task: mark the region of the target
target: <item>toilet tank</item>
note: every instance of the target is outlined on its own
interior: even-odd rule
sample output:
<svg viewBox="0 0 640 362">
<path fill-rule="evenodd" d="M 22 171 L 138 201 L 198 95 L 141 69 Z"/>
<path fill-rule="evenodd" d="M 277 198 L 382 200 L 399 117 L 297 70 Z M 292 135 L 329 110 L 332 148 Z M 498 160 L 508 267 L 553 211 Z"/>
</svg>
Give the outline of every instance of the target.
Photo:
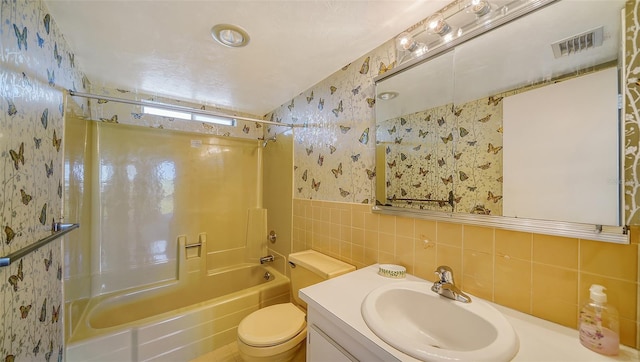
<svg viewBox="0 0 640 362">
<path fill-rule="evenodd" d="M 355 270 L 355 266 L 346 263 L 313 250 L 308 250 L 300 252 L 289 254 L 289 259 L 292 293 L 294 303 L 306 309 L 306 303 L 299 298 L 298 293 L 300 289 Z"/>
</svg>

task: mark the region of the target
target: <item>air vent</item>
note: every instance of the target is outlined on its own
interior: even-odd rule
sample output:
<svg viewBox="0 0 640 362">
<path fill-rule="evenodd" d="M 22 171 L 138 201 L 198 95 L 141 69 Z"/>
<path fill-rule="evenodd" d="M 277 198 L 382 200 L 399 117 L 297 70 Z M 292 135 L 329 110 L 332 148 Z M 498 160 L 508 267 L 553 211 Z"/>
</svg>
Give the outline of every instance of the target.
<svg viewBox="0 0 640 362">
<path fill-rule="evenodd" d="M 558 41 L 552 44 L 551 45 L 555 58 L 559 58 L 602 45 L 603 41 L 603 27 L 601 27 Z"/>
</svg>

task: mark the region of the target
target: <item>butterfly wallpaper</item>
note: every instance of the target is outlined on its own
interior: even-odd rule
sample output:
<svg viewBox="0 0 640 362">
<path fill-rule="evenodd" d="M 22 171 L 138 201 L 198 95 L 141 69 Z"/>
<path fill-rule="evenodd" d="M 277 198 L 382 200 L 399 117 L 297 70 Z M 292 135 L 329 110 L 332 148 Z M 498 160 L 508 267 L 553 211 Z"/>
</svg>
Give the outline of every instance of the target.
<svg viewBox="0 0 640 362">
<path fill-rule="evenodd" d="M 6 255 L 51 234 L 52 224 L 60 219 L 62 203 L 63 163 L 63 136 L 64 98 L 62 89 L 70 88 L 86 92 L 87 80 L 76 67 L 74 55 L 44 5 L 39 1 L 0 1 L 0 44 L 3 51 L 0 55 L 0 149 L 2 169 L 0 187 L 0 253 Z M 0 334 L 0 357 L 4 360 L 63 360 L 63 325 L 61 316 L 63 307 L 61 241 L 48 244 L 6 267 L 0 268 L 1 290 L 0 313 L 3 333 Z M 86 109 L 84 102 L 80 107 Z"/>
<path fill-rule="evenodd" d="M 264 117 L 279 122 L 293 123 L 299 126 L 294 129 L 294 197 L 298 198 L 369 204 L 374 202 L 375 178 L 376 173 L 375 160 L 375 90 L 373 78 L 393 68 L 395 53 L 389 41 L 386 45 L 344 67 L 312 88 L 311 88 Z"/>
</svg>

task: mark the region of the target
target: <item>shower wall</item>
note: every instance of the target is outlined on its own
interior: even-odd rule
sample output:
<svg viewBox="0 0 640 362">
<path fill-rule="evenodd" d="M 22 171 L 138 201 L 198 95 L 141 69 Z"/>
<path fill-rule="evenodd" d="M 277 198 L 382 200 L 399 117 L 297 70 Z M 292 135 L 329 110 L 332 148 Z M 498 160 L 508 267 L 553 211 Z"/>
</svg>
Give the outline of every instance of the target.
<svg viewBox="0 0 640 362">
<path fill-rule="evenodd" d="M 204 234 L 209 249 L 199 257 L 206 257 L 210 254 L 230 252 L 234 255 L 242 255 L 246 244 L 248 212 L 260 206 L 258 188 L 260 173 L 258 141 L 253 141 L 152 128 L 100 122 L 90 122 L 93 128 L 92 191 L 92 259 L 91 296 L 162 281 L 176 280 L 177 266 L 177 237 L 185 237 L 187 244 L 197 243 Z M 240 260 L 232 258 L 212 258 L 219 262 L 233 263 Z M 209 269 L 225 265 L 206 265 Z"/>
</svg>

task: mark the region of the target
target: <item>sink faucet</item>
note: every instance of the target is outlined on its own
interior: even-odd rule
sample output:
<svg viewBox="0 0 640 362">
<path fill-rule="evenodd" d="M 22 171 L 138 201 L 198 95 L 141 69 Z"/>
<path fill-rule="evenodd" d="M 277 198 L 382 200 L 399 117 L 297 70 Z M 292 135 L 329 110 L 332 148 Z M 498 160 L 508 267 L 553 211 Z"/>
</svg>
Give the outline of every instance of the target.
<svg viewBox="0 0 640 362">
<path fill-rule="evenodd" d="M 260 264 L 263 264 L 269 262 L 273 262 L 274 260 L 274 256 L 272 255 L 266 255 L 268 256 L 260 257 L 259 262 L 260 260 Z"/>
<path fill-rule="evenodd" d="M 435 274 L 438 275 L 438 279 L 432 286 L 431 290 L 438 294 L 451 299 L 459 301 L 465 303 L 471 303 L 471 298 L 460 290 L 454 283 L 453 276 L 453 272 L 451 268 L 445 265 L 441 265 L 436 269 Z"/>
</svg>

